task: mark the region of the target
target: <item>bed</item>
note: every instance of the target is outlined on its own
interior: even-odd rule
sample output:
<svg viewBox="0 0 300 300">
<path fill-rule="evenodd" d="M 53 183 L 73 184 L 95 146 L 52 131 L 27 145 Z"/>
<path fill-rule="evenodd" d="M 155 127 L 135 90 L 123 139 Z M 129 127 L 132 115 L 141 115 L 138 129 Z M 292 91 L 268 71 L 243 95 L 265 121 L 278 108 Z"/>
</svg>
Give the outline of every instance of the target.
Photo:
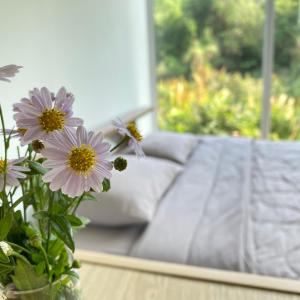
<svg viewBox="0 0 300 300">
<path fill-rule="evenodd" d="M 111 253 L 162 261 L 206 267 L 297 279 L 300 279 L 300 142 L 280 142 L 260 141 L 244 138 L 196 136 L 197 141 L 179 173 L 161 197 L 150 221 L 144 224 L 117 226 L 99 226 L 92 223 L 77 235 L 77 246 L 84 249 Z"/>
</svg>

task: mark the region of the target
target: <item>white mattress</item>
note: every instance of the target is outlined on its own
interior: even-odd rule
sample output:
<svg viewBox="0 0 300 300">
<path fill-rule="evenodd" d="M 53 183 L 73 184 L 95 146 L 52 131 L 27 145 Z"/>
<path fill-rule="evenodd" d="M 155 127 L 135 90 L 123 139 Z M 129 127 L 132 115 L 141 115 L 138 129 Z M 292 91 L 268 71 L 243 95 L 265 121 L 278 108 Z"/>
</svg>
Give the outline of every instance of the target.
<svg viewBox="0 0 300 300">
<path fill-rule="evenodd" d="M 279 142 L 257 141 L 248 139 L 204 137 L 189 161 L 184 172 L 163 200 L 155 217 L 132 248 L 130 255 L 151 259 L 216 268 L 298 279 L 300 278 L 300 142 Z"/>
</svg>

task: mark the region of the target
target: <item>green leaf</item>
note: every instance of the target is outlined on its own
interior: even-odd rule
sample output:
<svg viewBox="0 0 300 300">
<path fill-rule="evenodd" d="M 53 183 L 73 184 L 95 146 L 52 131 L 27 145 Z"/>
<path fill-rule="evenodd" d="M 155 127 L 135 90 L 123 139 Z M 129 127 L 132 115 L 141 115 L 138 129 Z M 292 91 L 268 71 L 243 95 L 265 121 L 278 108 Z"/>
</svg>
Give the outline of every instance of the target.
<svg viewBox="0 0 300 300">
<path fill-rule="evenodd" d="M 67 215 L 67 218 L 71 225 L 74 227 L 82 226 L 83 222 L 82 224 L 82 220 L 78 217 L 74 215 Z"/>
<path fill-rule="evenodd" d="M 11 228 L 13 220 L 13 213 L 14 212 L 10 211 L 4 216 L 4 218 L 0 220 L 0 241 L 5 240 Z"/>
<path fill-rule="evenodd" d="M 27 290 L 36 289 L 44 286 L 48 284 L 47 276 L 44 274 L 39 276 L 35 270 L 34 266 L 30 265 L 23 261 L 19 259 L 17 259 L 17 265 L 16 265 L 14 274 L 12 277 L 12 279 L 17 289 L 20 290 L 26 291 Z"/>
<path fill-rule="evenodd" d="M 10 261 L 8 256 L 3 252 L 2 248 L 0 248 L 0 262 L 3 263 L 9 263 Z"/>
<path fill-rule="evenodd" d="M 67 215 L 67 218 L 72 226 L 75 227 L 76 227 L 76 229 L 82 228 L 89 223 L 89 220 L 87 218 L 83 217 L 81 217 L 73 215 Z"/>
<path fill-rule="evenodd" d="M 109 191 L 111 187 L 110 182 L 110 180 L 106 178 L 105 178 L 102 183 L 102 191 L 105 192 Z"/>
<path fill-rule="evenodd" d="M 0 273 L 1 275 L 10 273 L 11 272 L 15 269 L 14 268 L 13 266 L 1 263 L 0 264 Z"/>
<path fill-rule="evenodd" d="M 46 268 L 46 266 L 45 261 L 42 261 L 38 263 L 39 264 L 35 266 L 35 270 L 38 275 L 42 275 L 44 272 Z"/>
<path fill-rule="evenodd" d="M 48 252 L 49 256 L 55 258 L 60 255 L 60 254 L 64 249 L 65 246 L 63 241 L 60 239 L 56 239 L 54 240 L 50 240 Z"/>
<path fill-rule="evenodd" d="M 97 200 L 95 196 L 90 193 L 85 193 L 82 198 L 82 201 L 95 201 Z"/>
<path fill-rule="evenodd" d="M 46 211 L 39 211 L 33 214 L 33 216 L 34 218 L 39 219 L 48 219 L 49 217 L 49 213 Z"/>
<path fill-rule="evenodd" d="M 28 161 L 29 166 L 31 170 L 30 174 L 34 175 L 35 174 L 42 174 L 42 175 L 46 174 L 48 170 L 41 165 L 40 163 L 33 161 Z"/>
<path fill-rule="evenodd" d="M 56 235 L 74 252 L 75 248 L 73 238 L 73 233 L 71 224 L 65 216 L 57 216 L 57 215 L 51 217 L 51 225 Z"/>
</svg>

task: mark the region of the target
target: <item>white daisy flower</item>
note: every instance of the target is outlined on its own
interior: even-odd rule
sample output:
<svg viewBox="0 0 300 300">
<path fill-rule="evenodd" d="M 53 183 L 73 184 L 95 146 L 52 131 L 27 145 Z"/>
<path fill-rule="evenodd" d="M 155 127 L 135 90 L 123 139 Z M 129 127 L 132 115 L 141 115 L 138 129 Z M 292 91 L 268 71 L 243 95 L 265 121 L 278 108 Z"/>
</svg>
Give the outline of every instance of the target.
<svg viewBox="0 0 300 300">
<path fill-rule="evenodd" d="M 22 179 L 26 178 L 26 175 L 21 172 L 25 172 L 30 171 L 30 169 L 26 167 L 21 166 L 17 165 L 19 164 L 25 160 L 25 157 L 13 160 L 8 160 L 6 165 L 5 160 L 1 159 L 0 160 L 0 190 L 1 192 L 5 188 L 4 183 L 4 178 L 6 174 L 6 184 L 9 186 L 19 186 L 19 183 L 20 184 L 18 179 Z"/>
<path fill-rule="evenodd" d="M 62 131 L 68 128 L 76 127 L 82 125 L 83 121 L 79 118 L 72 117 L 73 113 L 72 109 L 72 105 L 74 101 L 74 97 L 70 94 L 66 92 L 65 88 L 60 89 L 54 99 L 48 89 L 44 87 L 40 90 L 35 88 L 30 94 L 30 99 L 23 98 L 20 103 L 14 104 L 13 108 L 15 112 L 14 118 L 16 122 L 18 130 L 20 134 L 22 145 L 28 144 L 35 140 L 39 140 L 46 141 L 55 131 Z"/>
<path fill-rule="evenodd" d="M 76 130 L 67 130 L 61 133 L 59 132 L 53 134 L 52 138 L 45 143 L 45 147 L 41 152 L 43 156 L 48 159 L 43 164 L 44 167 L 52 169 L 43 176 L 43 180 L 50 183 L 50 190 L 55 191 L 61 189 L 63 193 L 73 198 L 81 195 L 85 192 L 89 192 L 91 188 L 98 193 L 102 191 L 102 183 L 105 178 L 110 179 L 111 177 L 112 163 L 106 159 L 109 154 L 110 144 L 103 141 L 103 137 L 102 133 L 87 132 L 84 127 L 80 126 Z"/>
<path fill-rule="evenodd" d="M 142 157 L 145 155 L 140 144 L 142 140 L 142 136 L 138 130 L 135 122 L 131 122 L 126 125 L 119 119 L 117 119 L 117 120 L 113 122 L 113 124 L 116 128 L 120 135 L 121 135 L 128 138 L 128 145 L 133 148 L 133 149 L 138 157 Z"/>
</svg>

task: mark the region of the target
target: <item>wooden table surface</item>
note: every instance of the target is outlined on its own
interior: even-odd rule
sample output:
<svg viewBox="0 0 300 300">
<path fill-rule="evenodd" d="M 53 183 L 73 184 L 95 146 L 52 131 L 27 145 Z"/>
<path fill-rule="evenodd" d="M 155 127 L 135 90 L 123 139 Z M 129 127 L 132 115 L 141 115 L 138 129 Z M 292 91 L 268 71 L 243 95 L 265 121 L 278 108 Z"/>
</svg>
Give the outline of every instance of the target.
<svg viewBox="0 0 300 300">
<path fill-rule="evenodd" d="M 300 284 L 299 282 L 299 290 L 297 286 L 298 282 L 294 281 L 275 279 L 260 276 L 243 274 L 232 272 L 220 271 L 170 264 L 152 262 L 103 254 L 97 254 L 84 251 L 78 251 L 76 255 L 82 262 L 82 267 L 80 272 L 81 280 L 81 284 L 85 300 L 201 300 L 300 300 Z M 281 291 L 270 290 L 278 287 L 279 290 L 287 289 L 292 291 L 292 293 Z M 250 276 L 248 283 L 246 276 Z M 255 284 L 261 287 L 259 288 L 254 286 Z M 262 288 L 265 284 L 266 288 Z"/>
</svg>

